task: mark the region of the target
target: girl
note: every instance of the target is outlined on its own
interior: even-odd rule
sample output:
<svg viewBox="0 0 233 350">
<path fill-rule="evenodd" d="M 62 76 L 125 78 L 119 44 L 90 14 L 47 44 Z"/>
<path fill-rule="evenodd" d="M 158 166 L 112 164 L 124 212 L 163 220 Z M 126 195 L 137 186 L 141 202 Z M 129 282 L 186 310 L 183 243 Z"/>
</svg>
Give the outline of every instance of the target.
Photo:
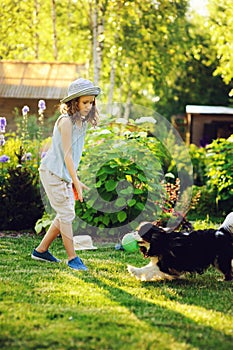
<svg viewBox="0 0 233 350">
<path fill-rule="evenodd" d="M 61 114 L 55 124 L 52 139 L 52 144 L 46 155 L 42 160 L 39 170 L 40 178 L 51 205 L 56 212 L 56 216 L 53 222 L 37 248 L 33 250 L 31 257 L 37 260 L 55 262 L 60 262 L 47 249 L 60 232 L 68 257 L 68 266 L 73 269 L 78 270 L 87 270 L 87 268 L 76 254 L 73 242 L 73 237 L 72 222 L 75 217 L 75 203 L 73 190 L 77 192 L 78 198 L 82 203 L 83 199 L 83 190 L 88 189 L 77 177 L 77 170 L 81 158 L 88 121 L 95 127 L 97 124 L 98 113 L 96 109 L 95 98 L 101 91 L 98 86 L 94 86 L 92 82 L 86 79 L 80 78 L 71 83 L 68 89 L 68 96 L 61 100 L 62 103 L 60 108 Z"/>
</svg>

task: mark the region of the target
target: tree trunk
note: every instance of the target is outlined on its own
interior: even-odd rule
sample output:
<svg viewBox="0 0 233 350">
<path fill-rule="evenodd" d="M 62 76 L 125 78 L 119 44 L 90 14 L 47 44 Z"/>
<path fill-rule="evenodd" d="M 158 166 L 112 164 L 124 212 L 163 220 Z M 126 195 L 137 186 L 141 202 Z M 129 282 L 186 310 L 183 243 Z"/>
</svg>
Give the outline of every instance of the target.
<svg viewBox="0 0 233 350">
<path fill-rule="evenodd" d="M 93 59 L 94 77 L 94 84 L 98 84 L 99 79 L 98 64 L 97 48 L 98 36 L 97 28 L 98 16 L 98 7 L 97 9 L 98 4 L 98 0 L 95 0 L 93 15 Z"/>
<path fill-rule="evenodd" d="M 104 15 L 106 8 L 102 5 L 100 0 L 96 0 L 94 1 L 93 22 L 93 26 L 92 30 L 93 34 L 93 54 L 94 76 L 94 82 L 97 86 L 98 85 L 100 77 L 101 67 L 102 69 L 102 61 L 104 42 Z"/>
<path fill-rule="evenodd" d="M 115 82 L 115 60 L 113 57 L 111 63 L 110 81 L 109 91 L 108 102 L 108 109 L 112 110 L 111 109 L 111 105 L 112 106 L 114 90 Z"/>
<path fill-rule="evenodd" d="M 52 18 L 53 34 L 53 52 L 54 58 L 57 62 L 58 58 L 57 41 L 57 37 L 56 24 L 56 9 L 55 0 L 51 0 L 51 2 L 52 10 L 51 8 L 52 14 Z"/>
<path fill-rule="evenodd" d="M 124 119 L 126 119 L 128 121 L 130 114 L 131 107 L 131 103 L 132 91 L 130 90 L 128 90 L 127 100 L 125 106 L 124 117 L 123 115 Z"/>
<path fill-rule="evenodd" d="M 38 21 L 39 7 L 38 0 L 34 0 L 34 15 L 33 26 L 35 31 L 34 34 L 35 43 L 34 41 L 35 58 L 37 61 L 39 58 L 39 42 L 38 25 Z"/>
</svg>

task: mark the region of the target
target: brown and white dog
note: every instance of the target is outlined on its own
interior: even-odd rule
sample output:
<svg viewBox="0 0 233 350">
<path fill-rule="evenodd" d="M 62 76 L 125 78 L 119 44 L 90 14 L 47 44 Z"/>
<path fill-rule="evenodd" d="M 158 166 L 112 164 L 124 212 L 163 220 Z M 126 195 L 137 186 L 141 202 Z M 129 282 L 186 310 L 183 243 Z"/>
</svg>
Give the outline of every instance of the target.
<svg viewBox="0 0 233 350">
<path fill-rule="evenodd" d="M 150 264 L 140 268 L 128 265 L 128 271 L 139 280 L 143 281 L 166 280 L 171 280 L 183 277 L 188 272 L 195 272 L 201 274 L 211 265 L 218 269 L 225 276 L 225 281 L 229 281 L 233 280 L 233 211 L 226 218 L 223 223 L 218 229 L 194 230 L 190 232 L 185 232 L 169 231 L 148 222 L 141 224 L 134 236 L 137 240 L 141 251 L 146 258 L 150 258 Z"/>
</svg>

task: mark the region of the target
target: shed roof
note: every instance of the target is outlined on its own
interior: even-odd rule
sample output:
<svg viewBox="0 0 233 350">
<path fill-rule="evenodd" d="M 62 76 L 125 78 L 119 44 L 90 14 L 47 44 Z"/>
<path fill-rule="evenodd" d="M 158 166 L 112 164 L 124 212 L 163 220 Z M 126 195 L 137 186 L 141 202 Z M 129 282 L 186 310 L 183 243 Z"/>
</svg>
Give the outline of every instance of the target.
<svg viewBox="0 0 233 350">
<path fill-rule="evenodd" d="M 229 114 L 233 114 L 233 108 L 226 107 L 222 106 L 211 106 L 193 105 L 187 105 L 186 108 L 186 113 L 195 114 L 211 114 L 209 115 L 215 114 L 219 114 L 224 115 Z"/>
<path fill-rule="evenodd" d="M 73 63 L 43 62 L 35 61 L 12 61 L 4 60 L 0 62 L 0 98 L 31 98 L 60 99 L 67 95 L 67 89 L 69 84 L 83 73 L 85 68 L 84 65 Z"/>
</svg>

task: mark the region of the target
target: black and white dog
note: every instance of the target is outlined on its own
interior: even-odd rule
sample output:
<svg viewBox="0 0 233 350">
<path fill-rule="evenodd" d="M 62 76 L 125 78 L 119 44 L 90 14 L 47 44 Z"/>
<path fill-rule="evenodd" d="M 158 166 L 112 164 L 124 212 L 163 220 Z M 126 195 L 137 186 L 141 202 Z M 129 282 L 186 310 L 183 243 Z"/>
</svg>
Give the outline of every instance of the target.
<svg viewBox="0 0 233 350">
<path fill-rule="evenodd" d="M 143 281 L 164 280 L 172 280 L 182 277 L 185 273 L 190 272 L 203 273 L 208 267 L 212 265 L 225 275 L 225 280 L 229 281 L 233 280 L 233 212 L 227 215 L 222 225 L 218 229 L 194 230 L 188 233 L 184 233 L 175 231 L 170 232 L 151 223 L 142 223 L 137 231 L 134 235 L 138 242 L 140 249 L 144 256 L 150 258 L 150 264 L 140 268 L 128 265 L 128 271 L 138 279 Z"/>
</svg>

